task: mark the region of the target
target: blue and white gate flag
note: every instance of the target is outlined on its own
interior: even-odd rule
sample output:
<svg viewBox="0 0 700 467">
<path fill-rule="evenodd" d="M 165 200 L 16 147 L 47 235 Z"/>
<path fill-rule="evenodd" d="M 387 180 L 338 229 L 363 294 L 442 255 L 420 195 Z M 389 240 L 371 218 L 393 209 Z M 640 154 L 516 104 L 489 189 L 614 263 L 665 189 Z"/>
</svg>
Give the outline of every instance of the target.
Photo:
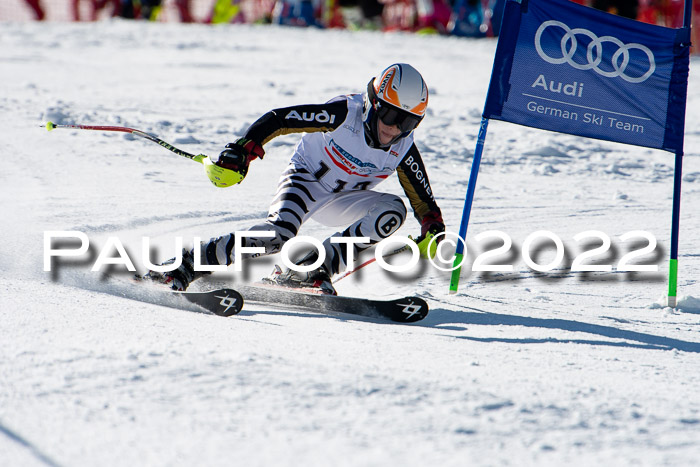
<svg viewBox="0 0 700 467">
<path fill-rule="evenodd" d="M 547 130 L 682 153 L 689 61 L 690 28 L 673 29 L 639 22 L 609 14 L 565 0 L 509 0 L 506 6 L 484 113 L 485 118 L 505 121 Z"/>
</svg>

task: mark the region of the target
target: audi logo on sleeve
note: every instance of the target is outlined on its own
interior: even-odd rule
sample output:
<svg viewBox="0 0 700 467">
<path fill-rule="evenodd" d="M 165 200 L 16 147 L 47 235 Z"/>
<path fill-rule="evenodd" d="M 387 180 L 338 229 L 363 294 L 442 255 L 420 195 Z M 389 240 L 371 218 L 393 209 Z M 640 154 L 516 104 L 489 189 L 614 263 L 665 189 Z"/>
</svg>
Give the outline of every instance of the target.
<svg viewBox="0 0 700 467">
<path fill-rule="evenodd" d="M 567 64 L 579 70 L 592 70 L 601 75 L 610 78 L 619 77 L 630 83 L 640 83 L 646 81 L 654 72 L 656 68 L 655 57 L 651 50 L 645 46 L 637 43 L 626 44 L 611 35 L 599 37 L 589 30 L 582 28 L 576 28 L 572 29 L 564 23 L 556 20 L 549 20 L 542 23 L 536 32 L 534 42 L 537 53 L 545 61 L 552 64 Z M 552 57 L 545 52 L 542 46 L 542 35 L 548 27 L 559 28 L 564 32 L 560 40 L 561 57 Z M 648 57 L 648 69 L 640 76 L 630 76 L 626 73 L 630 60 L 630 52 L 633 48 L 643 52 Z M 606 71 L 599 66 L 604 58 L 603 44 L 607 42 L 613 44 L 617 48 L 610 58 L 611 71 Z M 584 46 L 586 62 L 582 63 L 577 62 L 572 59 L 579 48 L 579 42 L 576 36 L 584 36 L 590 39 L 588 46 Z"/>
</svg>

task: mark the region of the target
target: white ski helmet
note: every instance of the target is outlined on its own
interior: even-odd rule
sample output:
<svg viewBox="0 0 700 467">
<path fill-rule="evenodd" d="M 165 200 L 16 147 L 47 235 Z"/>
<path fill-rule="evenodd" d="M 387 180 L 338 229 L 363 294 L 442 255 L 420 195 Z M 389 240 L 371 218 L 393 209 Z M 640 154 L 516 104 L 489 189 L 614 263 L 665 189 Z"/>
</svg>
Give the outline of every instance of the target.
<svg viewBox="0 0 700 467">
<path fill-rule="evenodd" d="M 400 135 L 383 147 L 388 147 L 399 139 L 408 136 L 418 125 L 422 120 L 426 112 L 428 101 L 428 88 L 419 72 L 410 65 L 400 63 L 391 65 L 380 74 L 369 81 L 365 95 L 364 112 L 363 118 L 367 140 L 371 147 L 382 147 L 379 142 L 377 126 L 378 118 L 386 125 L 397 125 L 401 131 Z"/>
</svg>

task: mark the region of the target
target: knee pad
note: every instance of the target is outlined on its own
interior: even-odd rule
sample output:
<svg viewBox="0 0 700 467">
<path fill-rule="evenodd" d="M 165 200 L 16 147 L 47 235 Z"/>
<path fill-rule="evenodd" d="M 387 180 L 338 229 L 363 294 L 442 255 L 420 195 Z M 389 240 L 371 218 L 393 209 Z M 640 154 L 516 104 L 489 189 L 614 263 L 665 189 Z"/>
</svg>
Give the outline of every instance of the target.
<svg viewBox="0 0 700 467">
<path fill-rule="evenodd" d="M 402 225 L 406 217 L 407 211 L 403 202 L 398 196 L 387 194 L 382 196 L 381 200 L 371 208 L 368 214 L 373 218 L 374 224 L 374 230 L 381 239 L 387 238 L 398 230 Z"/>
</svg>

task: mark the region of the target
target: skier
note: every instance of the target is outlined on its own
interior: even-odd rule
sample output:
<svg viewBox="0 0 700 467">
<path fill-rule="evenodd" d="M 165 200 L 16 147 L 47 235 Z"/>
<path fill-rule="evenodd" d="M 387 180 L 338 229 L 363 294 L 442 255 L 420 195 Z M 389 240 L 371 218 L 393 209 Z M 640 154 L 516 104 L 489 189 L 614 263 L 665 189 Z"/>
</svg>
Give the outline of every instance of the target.
<svg viewBox="0 0 700 467">
<path fill-rule="evenodd" d="M 352 243 L 353 257 L 397 231 L 403 224 L 407 211 L 400 197 L 372 189 L 395 171 L 421 227 L 421 235 L 415 240 L 422 256 L 434 256 L 437 242 L 429 242 L 435 235 L 445 230 L 441 212 L 434 198 L 423 162 L 414 141 L 412 132 L 424 118 L 428 102 L 428 89 L 420 73 L 408 64 L 393 64 L 369 81 L 366 93 L 339 96 L 321 105 L 300 105 L 272 110 L 253 123 L 243 137 L 225 147 L 215 162 L 218 166 L 235 172 L 244 179 L 251 162 L 264 156 L 263 145 L 278 135 L 304 132 L 285 171 L 281 177 L 266 220 L 250 228 L 247 236 L 239 239 L 243 247 L 265 247 L 265 255 L 279 252 L 285 242 L 296 236 L 302 224 L 312 218 L 324 225 L 345 227 L 324 241 L 325 261 L 320 263 L 319 251 L 313 250 L 294 264 L 304 266 L 321 264 L 310 272 L 276 269 L 270 279 L 279 284 L 292 287 L 318 287 L 323 293 L 336 294 L 330 278 L 346 268 L 348 244 L 330 242 L 332 237 L 369 237 L 368 243 Z M 193 250 L 183 250 L 182 265 L 167 273 L 149 272 L 145 277 L 166 284 L 176 290 L 185 290 L 192 281 L 207 273 L 194 270 Z M 231 265 L 234 259 L 235 234 L 230 233 L 201 244 L 201 265 Z M 254 236 L 255 231 L 273 231 L 275 236 Z M 174 258 L 163 264 L 173 264 Z M 244 259 L 253 255 L 241 254 Z"/>
</svg>

